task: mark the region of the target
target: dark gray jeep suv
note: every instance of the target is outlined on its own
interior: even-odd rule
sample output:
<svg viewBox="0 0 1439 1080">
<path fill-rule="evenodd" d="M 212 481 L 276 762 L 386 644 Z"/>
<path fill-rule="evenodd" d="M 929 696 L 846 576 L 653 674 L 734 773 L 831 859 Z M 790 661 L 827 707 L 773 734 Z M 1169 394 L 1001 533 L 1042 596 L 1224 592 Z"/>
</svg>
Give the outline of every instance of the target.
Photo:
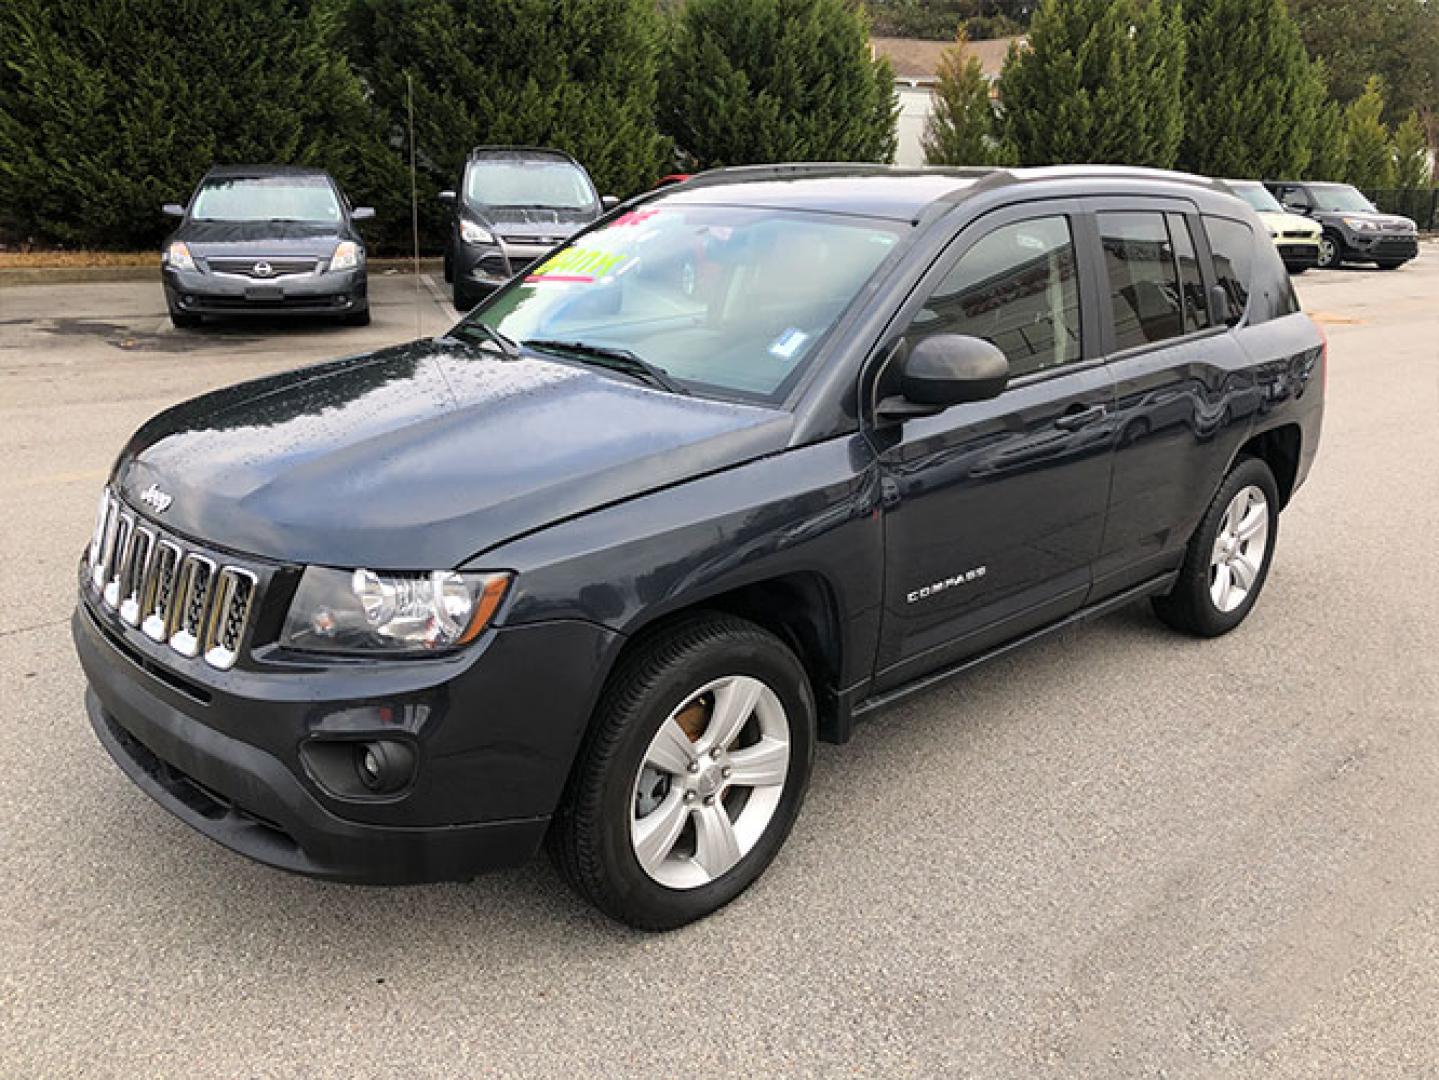
<svg viewBox="0 0 1439 1080">
<path fill-rule="evenodd" d="M 630 202 L 506 285 L 444 335 L 220 390 L 162 412 L 130 438 L 103 492 L 72 621 L 95 732 L 123 770 L 172 813 L 234 850 L 284 869 L 350 882 L 452 881 L 528 858 L 545 838 L 568 879 L 606 912 L 639 927 L 672 928 L 717 909 L 754 881 L 777 854 L 801 807 L 818 739 L 845 742 L 857 718 L 1054 629 L 1148 598 L 1166 624 L 1201 637 L 1233 631 L 1256 605 L 1275 552 L 1279 517 L 1315 460 L 1323 403 L 1325 350 L 1255 212 L 1215 183 L 1173 174 L 1087 167 L 982 172 L 791 166 L 721 170 Z"/>
</svg>

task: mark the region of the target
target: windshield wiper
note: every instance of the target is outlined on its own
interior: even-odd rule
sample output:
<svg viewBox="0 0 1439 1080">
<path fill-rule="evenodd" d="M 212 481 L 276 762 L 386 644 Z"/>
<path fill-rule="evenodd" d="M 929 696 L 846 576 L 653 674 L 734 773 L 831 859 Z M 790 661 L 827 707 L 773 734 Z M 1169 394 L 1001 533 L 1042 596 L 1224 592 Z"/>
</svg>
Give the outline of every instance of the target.
<svg viewBox="0 0 1439 1080">
<path fill-rule="evenodd" d="M 488 344 L 498 349 L 507 361 L 520 359 L 521 354 L 519 345 L 506 335 L 480 320 L 472 322 L 461 323 L 443 337 L 481 346 Z M 485 341 L 477 343 L 468 340 L 463 336 L 457 338 L 456 334 L 464 334 L 472 330 L 478 330 L 484 335 Z"/>
<path fill-rule="evenodd" d="M 678 384 L 663 368 L 646 361 L 630 350 L 576 341 L 541 339 L 527 339 L 522 343 L 526 347 L 543 351 L 568 353 L 585 362 L 627 375 L 672 393 L 686 396 L 689 392 Z"/>
</svg>

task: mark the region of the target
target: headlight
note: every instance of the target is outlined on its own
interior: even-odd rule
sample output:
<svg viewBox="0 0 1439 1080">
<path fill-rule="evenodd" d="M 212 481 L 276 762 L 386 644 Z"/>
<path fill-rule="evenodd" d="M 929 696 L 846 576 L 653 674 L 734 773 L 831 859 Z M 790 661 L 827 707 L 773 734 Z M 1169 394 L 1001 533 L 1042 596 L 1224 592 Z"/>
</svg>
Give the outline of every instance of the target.
<svg viewBox="0 0 1439 1080">
<path fill-rule="evenodd" d="M 1376 231 L 1380 228 L 1377 224 L 1366 219 L 1350 218 L 1343 218 L 1344 224 L 1352 230 L 1361 232 Z"/>
<path fill-rule="evenodd" d="M 180 270 L 193 271 L 197 269 L 192 256 L 186 244 L 182 242 L 174 242 L 169 245 L 163 257 L 163 263 L 172 268 Z"/>
<path fill-rule="evenodd" d="M 338 271 L 353 269 L 357 267 L 359 263 L 361 252 L 360 246 L 352 241 L 344 241 L 338 244 L 330 261 L 329 270 Z"/>
<path fill-rule="evenodd" d="M 350 571 L 311 566 L 306 569 L 289 610 L 281 636 L 281 645 L 295 649 L 336 653 L 374 653 L 395 654 L 435 652 L 467 644 L 484 630 L 500 606 L 512 576 L 507 573 L 462 573 L 450 570 L 421 573 L 380 573 L 364 569 Z"/>
<path fill-rule="evenodd" d="M 468 219 L 461 219 L 460 230 L 462 241 L 468 244 L 494 244 L 494 238 L 490 232 L 478 224 Z"/>
</svg>

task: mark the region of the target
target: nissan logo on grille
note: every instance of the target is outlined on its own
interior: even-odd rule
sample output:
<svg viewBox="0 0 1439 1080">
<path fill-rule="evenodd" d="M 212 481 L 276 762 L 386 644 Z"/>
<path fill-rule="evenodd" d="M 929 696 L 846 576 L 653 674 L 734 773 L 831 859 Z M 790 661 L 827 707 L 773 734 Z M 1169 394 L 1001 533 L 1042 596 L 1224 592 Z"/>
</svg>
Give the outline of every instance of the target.
<svg viewBox="0 0 1439 1080">
<path fill-rule="evenodd" d="M 273 274 L 273 268 L 269 262 L 261 261 L 254 264 L 252 272 L 255 277 L 266 278 Z"/>
</svg>

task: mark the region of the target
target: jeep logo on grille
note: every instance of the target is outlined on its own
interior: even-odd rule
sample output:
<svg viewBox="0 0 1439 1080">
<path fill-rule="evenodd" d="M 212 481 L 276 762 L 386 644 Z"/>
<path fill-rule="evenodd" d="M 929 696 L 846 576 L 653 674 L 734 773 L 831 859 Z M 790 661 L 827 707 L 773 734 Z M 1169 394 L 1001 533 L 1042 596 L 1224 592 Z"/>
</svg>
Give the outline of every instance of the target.
<svg viewBox="0 0 1439 1080">
<path fill-rule="evenodd" d="M 158 513 L 162 513 L 173 503 L 173 496 L 159 489 L 157 484 L 152 483 L 148 488 L 141 493 L 140 500 L 150 506 Z"/>
</svg>

